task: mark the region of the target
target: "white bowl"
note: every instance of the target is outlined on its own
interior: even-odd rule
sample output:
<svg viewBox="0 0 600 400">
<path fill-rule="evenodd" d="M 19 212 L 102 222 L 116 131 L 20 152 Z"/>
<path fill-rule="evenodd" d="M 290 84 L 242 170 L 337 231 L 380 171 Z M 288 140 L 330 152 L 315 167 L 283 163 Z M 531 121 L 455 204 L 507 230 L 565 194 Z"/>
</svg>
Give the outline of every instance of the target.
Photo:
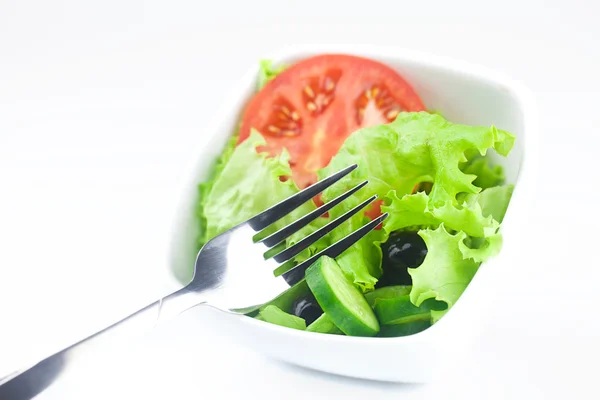
<svg viewBox="0 0 600 400">
<path fill-rule="evenodd" d="M 486 318 L 494 318 L 485 311 L 490 301 L 496 301 L 494 281 L 498 274 L 506 274 L 518 260 L 519 246 L 525 242 L 521 225 L 526 218 L 536 161 L 537 114 L 531 96 L 525 88 L 498 73 L 462 62 L 395 48 L 306 46 L 291 48 L 270 57 L 276 62 L 289 63 L 302 58 L 326 52 L 336 52 L 366 56 L 380 61 L 396 69 L 410 82 L 421 97 L 427 108 L 440 111 L 444 117 L 454 122 L 475 125 L 494 125 L 517 135 L 515 147 L 508 158 L 496 157 L 497 161 L 505 167 L 508 182 L 517 184 L 502 227 L 504 244 L 501 254 L 483 265 L 457 303 L 441 321 L 421 333 L 400 338 L 368 338 L 318 334 L 285 328 L 243 316 L 237 316 L 215 311 L 207 312 L 198 308 L 188 311 L 198 314 L 198 329 L 206 328 L 207 324 L 267 355 L 283 361 L 314 369 L 347 376 L 388 381 L 419 382 L 431 381 L 449 366 L 456 368 L 457 356 L 466 350 L 473 338 L 480 332 Z M 170 288 L 179 287 L 190 279 L 195 257 L 197 226 L 194 214 L 198 194 L 197 185 L 205 179 L 209 168 L 234 130 L 245 102 L 255 91 L 255 81 L 258 71 L 258 59 L 214 121 L 202 134 L 211 136 L 208 146 L 199 149 L 182 189 L 174 224 L 169 264 Z"/>
</svg>

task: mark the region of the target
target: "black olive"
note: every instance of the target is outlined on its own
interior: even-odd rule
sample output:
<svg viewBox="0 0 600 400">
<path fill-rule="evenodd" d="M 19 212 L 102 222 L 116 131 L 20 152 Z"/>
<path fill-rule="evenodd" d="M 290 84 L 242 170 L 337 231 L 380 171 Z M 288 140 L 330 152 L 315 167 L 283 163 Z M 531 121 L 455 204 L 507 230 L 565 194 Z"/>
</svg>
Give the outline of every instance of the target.
<svg viewBox="0 0 600 400">
<path fill-rule="evenodd" d="M 413 283 L 408 272 L 408 268 L 417 268 L 422 264 L 427 254 L 427 248 L 422 238 L 415 232 L 394 232 L 382 246 L 383 260 L 382 259 L 383 275 L 378 283 L 377 287 L 393 285 L 409 285 Z"/>
<path fill-rule="evenodd" d="M 305 270 L 296 268 L 284 276 L 284 280 L 287 282 L 290 287 L 293 286 L 300 281 L 305 277 Z"/>
<path fill-rule="evenodd" d="M 303 318 L 306 322 L 307 326 L 316 320 L 320 316 L 323 314 L 323 311 L 316 300 L 312 294 L 308 294 L 298 298 L 292 305 L 292 313 L 297 316 Z"/>
</svg>

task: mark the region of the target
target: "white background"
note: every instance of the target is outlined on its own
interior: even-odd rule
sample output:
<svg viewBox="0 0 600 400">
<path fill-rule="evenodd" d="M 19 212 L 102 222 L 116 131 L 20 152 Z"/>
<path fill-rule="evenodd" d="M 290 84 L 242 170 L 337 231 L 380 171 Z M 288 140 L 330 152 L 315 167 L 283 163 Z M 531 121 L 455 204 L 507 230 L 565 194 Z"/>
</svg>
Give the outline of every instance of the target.
<svg viewBox="0 0 600 400">
<path fill-rule="evenodd" d="M 486 328 L 486 336 L 471 349 L 468 360 L 436 385 L 395 385 L 348 379 L 303 370 L 275 362 L 231 343 L 222 331 L 186 331 L 186 316 L 139 341 L 100 373 L 54 387 L 41 399 L 220 398 L 378 398 L 578 398 L 598 398 L 596 376 L 600 334 L 599 309 L 598 205 L 600 201 L 598 170 L 600 72 L 598 3 L 587 1 L 381 1 L 184 1 L 32 1 L 0 0 L 0 377 L 25 359 L 61 347 L 135 310 L 158 295 L 164 267 L 170 213 L 179 180 L 197 145 L 204 141 L 203 130 L 229 89 L 257 60 L 289 44 L 324 43 L 389 44 L 452 57 L 490 66 L 525 83 L 535 93 L 541 113 L 540 168 L 535 206 L 525 225 L 530 235 L 530 251 L 522 256 L 522 274 L 506 279 L 506 297 L 497 300 L 497 322 Z"/>
</svg>

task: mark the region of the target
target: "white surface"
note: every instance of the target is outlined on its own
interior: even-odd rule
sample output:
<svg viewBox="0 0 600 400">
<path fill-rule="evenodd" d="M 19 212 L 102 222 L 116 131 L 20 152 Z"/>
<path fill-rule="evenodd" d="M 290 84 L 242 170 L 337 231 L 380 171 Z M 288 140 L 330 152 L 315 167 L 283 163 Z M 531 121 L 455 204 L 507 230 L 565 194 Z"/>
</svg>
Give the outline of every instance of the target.
<svg viewBox="0 0 600 400">
<path fill-rule="evenodd" d="M 417 335 L 392 339 L 362 338 L 334 335 L 322 335 L 281 328 L 245 317 L 215 313 L 209 321 L 216 329 L 229 332 L 232 338 L 276 359 L 316 370 L 359 378 L 408 383 L 434 382 L 448 369 L 463 368 L 458 362 L 465 350 L 493 315 L 486 313 L 489 307 L 504 291 L 496 284 L 499 277 L 519 273 L 518 263 L 528 238 L 526 217 L 530 214 L 533 192 L 530 184 L 535 181 L 538 150 L 538 111 L 529 91 L 501 74 L 467 63 L 391 47 L 373 46 L 311 46 L 288 46 L 285 51 L 275 51 L 271 57 L 276 64 L 290 64 L 297 60 L 325 53 L 347 53 L 375 59 L 401 72 L 419 94 L 428 109 L 437 110 L 453 122 L 474 125 L 494 125 L 513 133 L 518 139 L 510 155 L 505 158 L 489 152 L 504 169 L 508 183 L 516 184 L 508 212 L 503 222 L 504 243 L 501 255 L 485 263 L 450 313 L 428 330 Z M 211 165 L 222 150 L 239 122 L 240 109 L 256 91 L 257 65 L 253 64 L 224 103 L 220 113 L 208 123 L 208 144 L 197 150 L 185 179 L 178 203 L 169 260 L 166 266 L 171 274 L 186 282 L 190 280 L 196 254 L 198 230 L 196 215 L 198 196 L 198 183 L 207 179 Z M 283 290 L 271 276 L 258 277 L 255 271 L 264 271 L 268 276 L 276 266 L 266 266 L 263 260 L 254 266 L 252 254 L 257 248 L 252 245 L 249 249 L 236 249 L 244 255 L 236 262 L 236 256 L 227 257 L 232 265 L 244 265 L 244 270 L 252 271 L 248 277 L 241 276 L 247 287 L 236 287 L 235 294 L 247 304 L 261 303 Z M 202 329 L 207 320 L 198 316 L 195 327 L 190 324 L 190 329 Z M 254 296 L 268 296 L 262 299 L 250 300 Z M 244 271 L 235 271 L 236 276 Z"/>
<path fill-rule="evenodd" d="M 600 29 L 596 20 L 600 5 L 582 1 L 499 1 L 493 5 L 475 1 L 391 3 L 387 2 L 345 2 L 342 8 L 330 2 L 304 0 L 284 8 L 283 2 L 256 1 L 250 2 L 177 2 L 0 2 L 0 298 L 0 376 L 25 357 L 60 347 L 138 308 L 157 295 L 167 241 L 168 214 L 179 179 L 194 147 L 203 140 L 204 124 L 247 65 L 273 49 L 289 43 L 323 42 L 396 44 L 487 65 L 523 81 L 537 95 L 542 117 L 540 174 L 536 203 L 529 218 L 531 251 L 522 254 L 522 273 L 498 280 L 507 292 L 489 312 L 498 317 L 467 356 L 472 365 L 455 371 L 438 384 L 422 386 L 385 385 L 305 372 L 267 360 L 232 344 L 224 333 L 208 330 L 202 335 L 186 335 L 186 317 L 140 341 L 97 381 L 67 386 L 40 397 L 51 399 L 132 398 L 133 394 L 166 398 L 232 398 L 245 396 L 267 398 L 433 398 L 436 394 L 445 398 L 597 398 L 594 361 L 599 357 L 600 322 L 595 318 L 600 274 L 595 254 L 600 193 L 597 186 L 598 106 L 600 62 L 596 42 Z"/>
</svg>

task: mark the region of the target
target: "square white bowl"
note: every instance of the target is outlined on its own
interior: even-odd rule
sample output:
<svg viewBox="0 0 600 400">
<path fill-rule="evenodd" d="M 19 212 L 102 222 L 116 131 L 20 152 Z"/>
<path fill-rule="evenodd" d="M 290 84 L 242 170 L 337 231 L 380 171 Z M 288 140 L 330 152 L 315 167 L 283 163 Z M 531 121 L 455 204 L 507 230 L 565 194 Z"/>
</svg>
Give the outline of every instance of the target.
<svg viewBox="0 0 600 400">
<path fill-rule="evenodd" d="M 364 56 L 378 60 L 398 70 L 412 85 L 428 109 L 439 111 L 452 122 L 474 125 L 494 125 L 517 135 L 515 147 L 508 158 L 495 157 L 495 161 L 504 166 L 508 183 L 516 185 L 502 228 L 504 243 L 501 254 L 483 265 L 454 307 L 437 323 L 425 331 L 411 336 L 395 338 L 368 338 L 318 334 L 285 328 L 243 316 L 232 315 L 214 310 L 208 313 L 193 309 L 187 312 L 198 313 L 198 330 L 210 324 L 215 329 L 220 329 L 233 340 L 242 341 L 262 353 L 283 361 L 314 369 L 347 376 L 388 381 L 415 382 L 429 382 L 451 364 L 457 368 L 456 360 L 483 327 L 487 305 L 498 298 L 494 281 L 498 274 L 510 273 L 511 266 L 518 262 L 519 246 L 525 242 L 521 225 L 526 218 L 537 161 L 537 112 L 529 91 L 509 78 L 481 67 L 458 61 L 396 48 L 369 46 L 303 46 L 289 48 L 270 57 L 275 63 L 288 63 L 320 53 L 344 53 Z M 195 258 L 198 227 L 194 209 L 198 198 L 197 185 L 206 178 L 210 167 L 235 129 L 245 103 L 255 91 L 258 59 L 203 134 L 210 136 L 209 145 L 199 149 L 183 185 L 175 214 L 168 266 L 170 279 L 166 284 L 170 290 L 180 287 L 190 279 Z"/>
</svg>

